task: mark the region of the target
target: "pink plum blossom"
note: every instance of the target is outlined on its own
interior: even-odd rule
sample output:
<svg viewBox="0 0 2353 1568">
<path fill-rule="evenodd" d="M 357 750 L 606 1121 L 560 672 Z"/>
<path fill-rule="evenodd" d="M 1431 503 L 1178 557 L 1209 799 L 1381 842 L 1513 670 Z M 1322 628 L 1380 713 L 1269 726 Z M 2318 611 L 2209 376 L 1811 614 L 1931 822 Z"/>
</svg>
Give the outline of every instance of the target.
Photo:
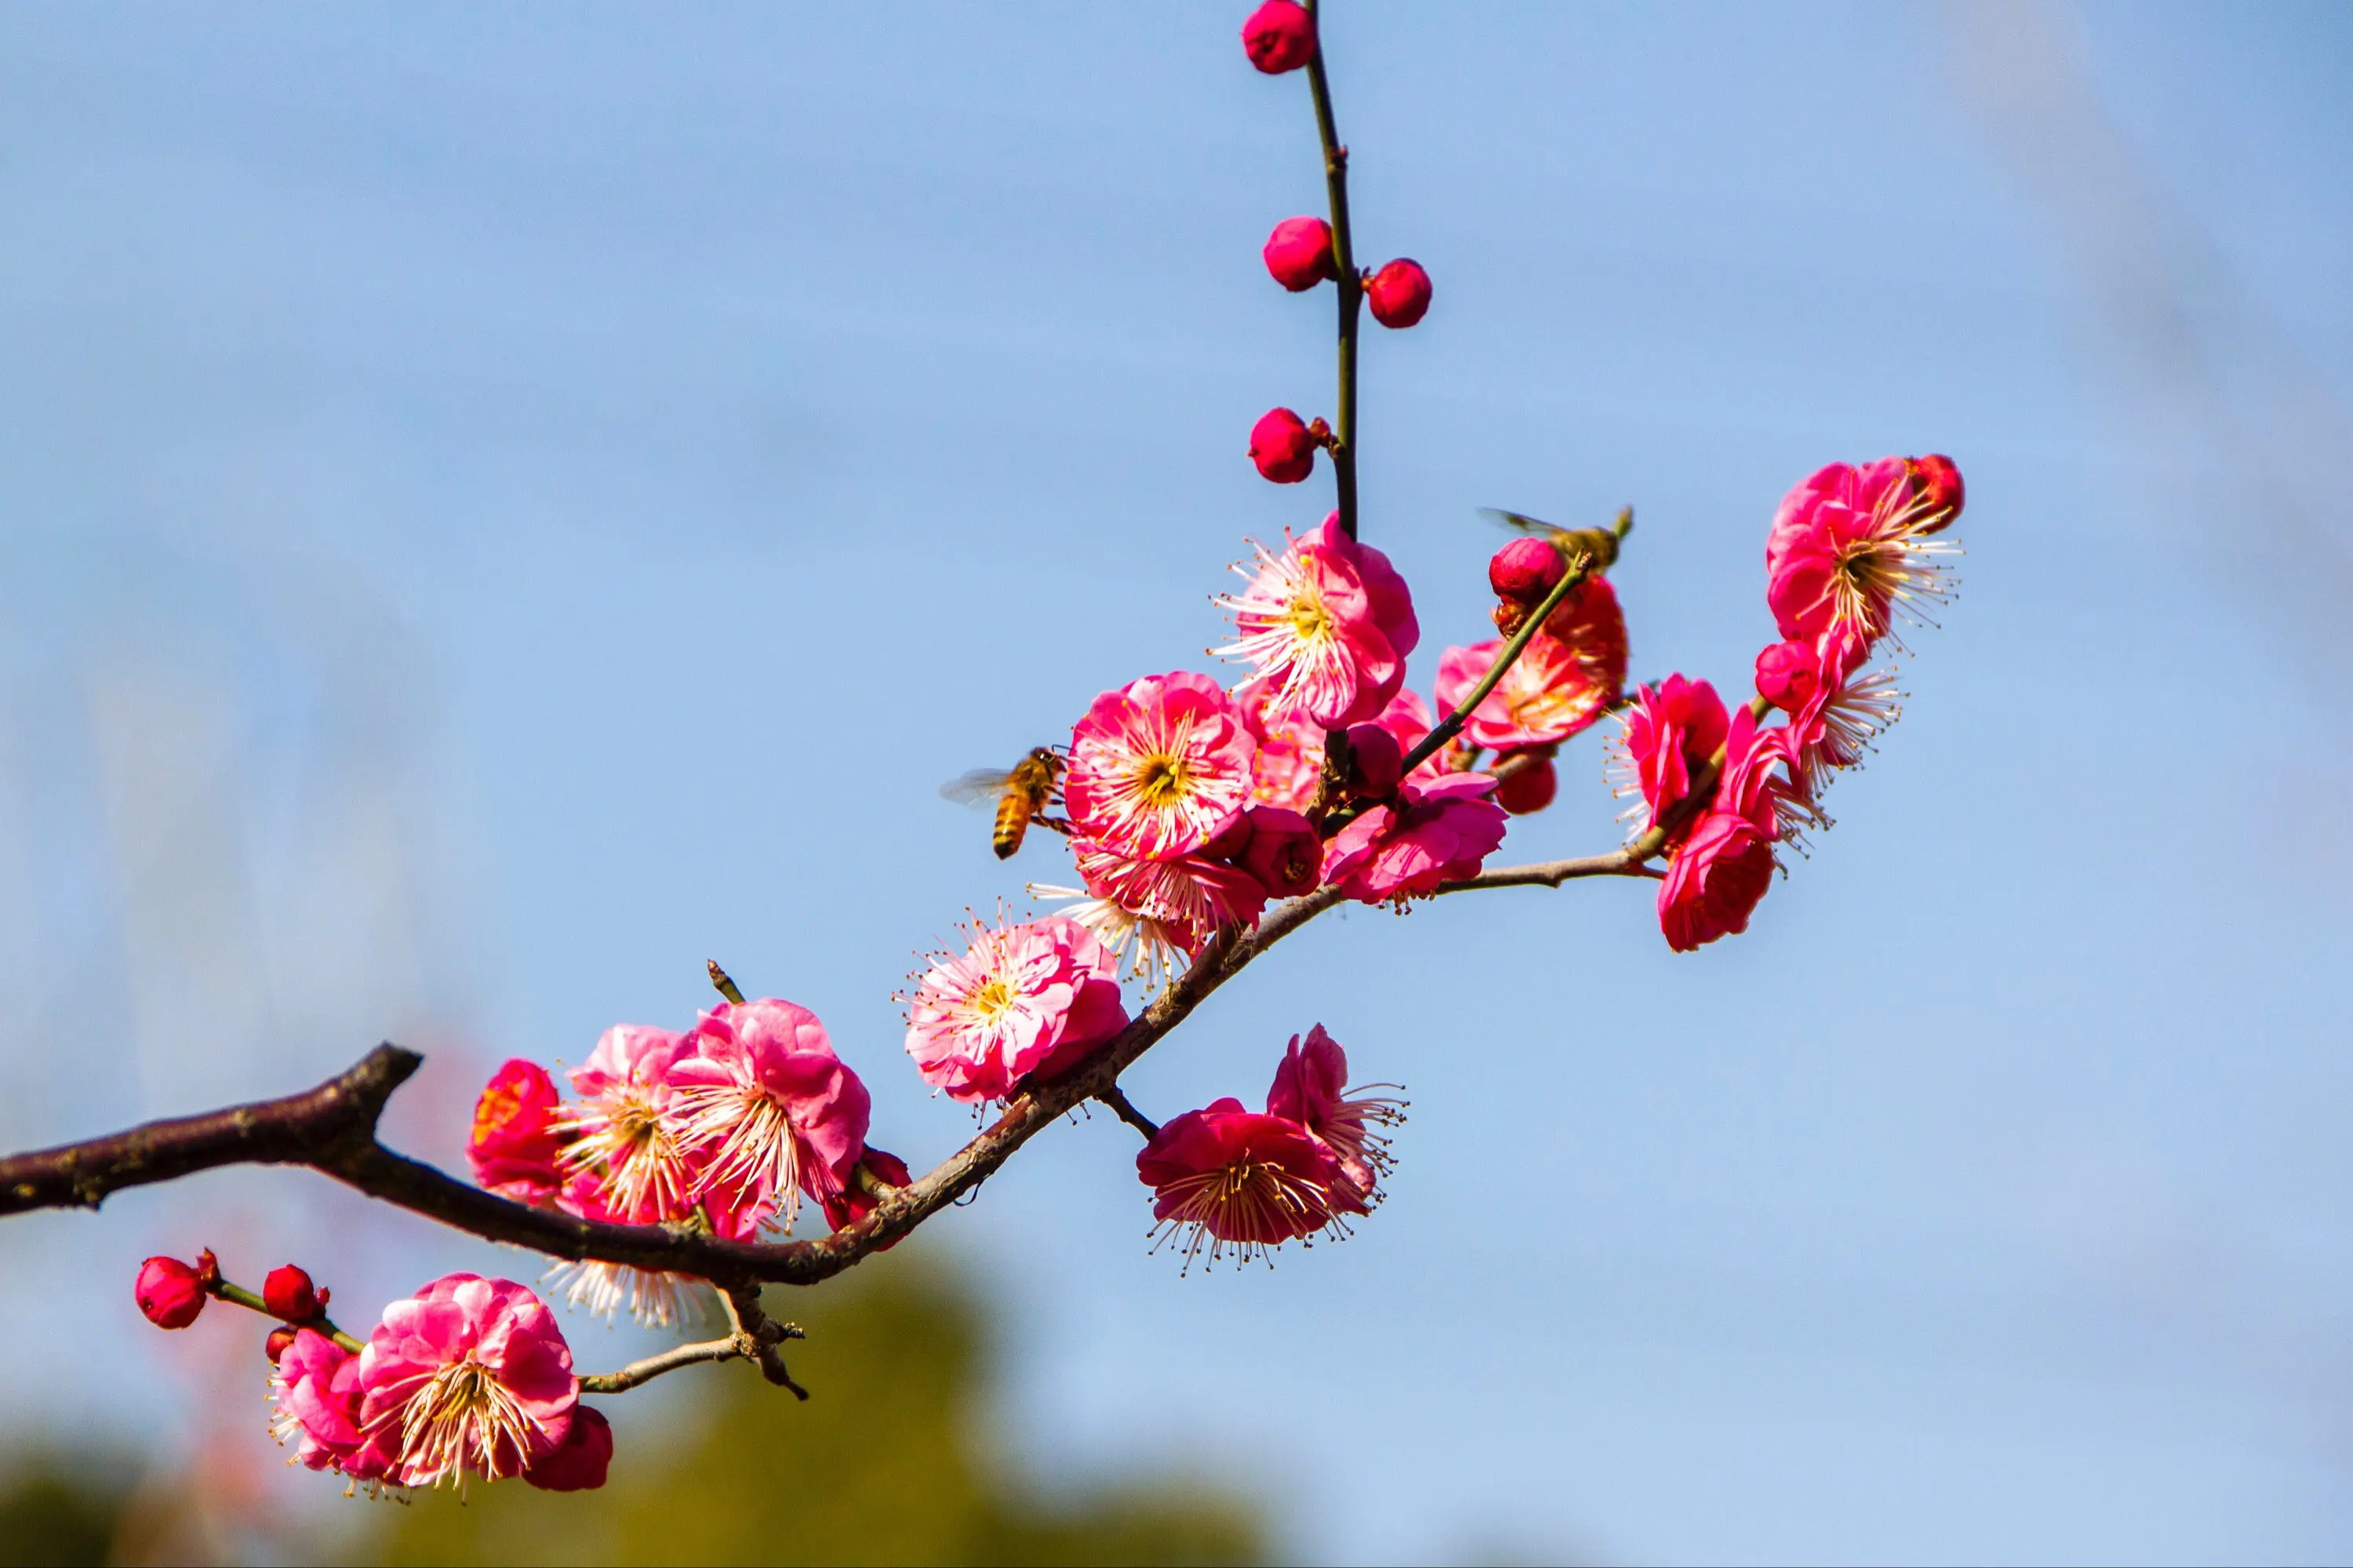
<svg viewBox="0 0 2353 1568">
<path fill-rule="evenodd" d="M 1505 813 L 1487 797 L 1497 782 L 1489 775 L 1461 773 L 1423 783 L 1405 782 L 1393 803 L 1372 806 L 1344 827 L 1328 844 L 1323 877 L 1348 896 L 1369 904 L 1433 894 L 1443 884 L 1473 876 L 1505 835 Z"/>
<path fill-rule="evenodd" d="M 1270 409 L 1253 424 L 1247 452 L 1262 477 L 1272 482 L 1287 484 L 1303 482 L 1313 471 L 1314 458 L 1321 443 L 1314 429 L 1286 407 Z"/>
<path fill-rule="evenodd" d="M 1725 744 L 1725 760 L 1714 804 L 1673 850 L 1657 900 L 1662 932 L 1674 951 L 1689 951 L 1725 935 L 1741 933 L 1767 890 L 1777 864 L 1772 845 L 1781 836 L 1784 786 L 1775 771 L 1790 760 L 1785 730 L 1761 730 L 1745 705 L 1733 714 Z"/>
<path fill-rule="evenodd" d="M 1250 583 L 1244 592 L 1217 600 L 1232 615 L 1238 637 L 1217 652 L 1252 665 L 1275 714 L 1299 713 L 1323 729 L 1338 728 L 1378 715 L 1404 683 L 1406 659 L 1419 641 L 1409 590 L 1381 551 L 1347 538 L 1335 515 L 1279 555 L 1255 544 L 1256 563 L 1233 568 Z"/>
<path fill-rule="evenodd" d="M 558 1167 L 566 1139 L 561 1116 L 560 1096 L 545 1070 L 527 1060 L 512 1058 L 499 1067 L 479 1098 L 466 1155 L 478 1185 L 522 1202 L 543 1204 L 551 1200 L 564 1181 Z"/>
<path fill-rule="evenodd" d="M 1957 469 L 1948 486 L 1936 474 L 1918 480 L 1909 460 L 1892 456 L 1864 465 L 1830 464 L 1793 487 L 1780 504 L 1769 532 L 1767 550 L 1767 599 L 1783 639 L 1812 642 L 1833 631 L 1873 642 L 1888 633 L 1897 614 L 1926 623 L 1926 606 L 1942 603 L 1951 593 L 1950 543 L 1930 537 L 1950 523 L 1959 486 Z"/>
<path fill-rule="evenodd" d="M 358 1359 L 362 1393 L 358 1427 L 366 1444 L 387 1454 L 386 1478 L 406 1487 L 428 1486 L 476 1477 L 495 1480 L 522 1474 L 559 1446 L 568 1431 L 579 1393 L 568 1345 L 548 1308 L 523 1285 L 458 1272 L 430 1283 L 412 1298 L 390 1304 Z"/>
<path fill-rule="evenodd" d="M 1008 1098 L 1018 1082 L 1032 1074 L 1063 1072 L 1124 1028 L 1128 1021 L 1118 985 L 1118 960 L 1090 931 L 1065 916 L 1050 916 L 1026 924 L 991 928 L 976 924 L 964 956 L 938 958 L 923 976 L 909 1005 L 906 1048 L 925 1081 L 958 1101 L 985 1102 Z"/>
<path fill-rule="evenodd" d="M 878 1200 L 860 1178 L 868 1175 L 887 1187 L 905 1187 L 913 1180 L 905 1161 L 887 1151 L 869 1147 L 859 1171 L 845 1186 L 842 1192 L 822 1202 L 829 1226 L 836 1232 L 860 1221 L 876 1207 Z M 878 1250 L 889 1250 L 896 1242 L 884 1243 Z"/>
<path fill-rule="evenodd" d="M 862 1152 L 871 1108 L 868 1091 L 856 1075 L 837 1058 L 824 1027 L 813 1013 L 786 1001 L 764 999 L 722 1005 L 702 1016 L 691 1036 L 695 1049 L 668 1069 L 669 1099 L 662 1114 L 680 1147 L 705 1163 L 700 1188 L 733 1208 L 774 1204 L 786 1233 L 792 1228 L 802 1192 L 820 1200 L 841 1191 Z"/>
<path fill-rule="evenodd" d="M 569 1075 L 579 1101 L 562 1122 L 573 1138 L 562 1162 L 567 1177 L 592 1172 L 601 1182 L 600 1202 L 619 1224 L 658 1224 L 677 1219 L 691 1206 L 698 1175 L 664 1112 L 670 1092 L 667 1079 L 670 1069 L 694 1051 L 693 1037 L 646 1025 L 617 1024 L 604 1032 L 586 1062 Z"/>
<path fill-rule="evenodd" d="M 1241 35 L 1249 58 L 1259 70 L 1267 74 L 1281 74 L 1303 67 L 1313 58 L 1316 48 L 1316 27 L 1314 16 L 1294 0 L 1267 0 L 1246 19 Z"/>
<path fill-rule="evenodd" d="M 1348 1090 L 1346 1054 L 1319 1022 L 1303 1039 L 1293 1035 L 1267 1096 L 1267 1113 L 1300 1124 L 1331 1152 L 1344 1179 L 1344 1189 L 1335 1189 L 1335 1208 L 1348 1206 L 1339 1200 L 1353 1197 L 1360 1213 L 1379 1200 L 1378 1181 L 1394 1165 L 1386 1133 L 1375 1130 L 1402 1124 L 1404 1102 L 1388 1096 Z M 1367 1085 L 1370 1089 L 1398 1088 L 1396 1085 Z"/>
<path fill-rule="evenodd" d="M 1725 705 L 1710 683 L 1688 680 L 1672 673 L 1656 687 L 1640 687 L 1632 705 L 1623 714 L 1621 732 L 1611 747 L 1609 765 L 1618 796 L 1639 795 L 1641 802 L 1625 812 L 1636 838 L 1665 821 L 1691 791 L 1692 781 L 1724 742 L 1729 726 Z"/>
<path fill-rule="evenodd" d="M 1208 676 L 1178 672 L 1139 679 L 1125 687 L 1101 694 L 1074 729 L 1063 794 L 1074 833 L 1121 855 L 1147 860 L 1180 856 L 1200 848 L 1229 827 L 1250 797 L 1255 741 L 1235 700 Z"/>
<path fill-rule="evenodd" d="M 1874 739 L 1901 715 L 1901 700 L 1893 669 L 1860 670 L 1870 651 L 1862 640 L 1825 636 L 1817 646 L 1788 641 L 1759 654 L 1758 692 L 1788 714 L 1788 744 L 1797 781 L 1809 799 L 1818 796 L 1831 772 L 1857 765 Z"/>
<path fill-rule="evenodd" d="M 1340 1233 L 1339 1212 L 1361 1212 L 1330 1149 L 1297 1122 L 1277 1116 L 1250 1112 L 1229 1097 L 1165 1123 L 1136 1159 L 1139 1180 L 1155 1190 L 1155 1246 L 1176 1237 L 1187 1266 L 1206 1249 L 1212 1266 L 1230 1248 L 1240 1264 L 1271 1252 L 1284 1242 L 1328 1229 Z"/>
<path fill-rule="evenodd" d="M 1319 884 L 1324 843 L 1314 826 L 1299 813 L 1274 807 L 1255 807 L 1249 813 L 1253 832 L 1240 863 L 1271 897 L 1296 897 L 1314 891 Z"/>
<path fill-rule="evenodd" d="M 1166 860 L 1138 860 L 1082 839 L 1072 843 L 1084 890 L 1035 886 L 1038 895 L 1077 899 L 1060 912 L 1087 928 L 1134 974 L 1171 978 L 1182 967 L 1176 959 L 1196 957 L 1218 929 L 1232 925 L 1253 926 L 1263 910 L 1267 891 L 1249 872 L 1195 854 Z"/>
<path fill-rule="evenodd" d="M 360 1427 L 363 1390 L 359 1355 L 347 1351 L 322 1333 L 308 1327 L 290 1330 L 290 1340 L 279 1355 L 271 1382 L 275 1411 L 273 1432 L 280 1443 L 300 1436 L 295 1458 L 312 1470 L 334 1470 L 365 1481 L 383 1476 L 396 1456 L 385 1441 L 367 1441 Z"/>
<path fill-rule="evenodd" d="M 556 1491 L 572 1491 L 599 1489 L 607 1482 L 614 1445 L 609 1422 L 599 1411 L 584 1404 L 576 1405 L 563 1441 L 525 1473 L 525 1479 L 535 1489 Z"/>
<path fill-rule="evenodd" d="M 1599 718 L 1617 694 L 1615 687 L 1601 685 L 1575 650 L 1538 632 L 1473 712 L 1461 731 L 1474 745 L 1501 749 L 1556 743 L 1577 734 Z M 1468 647 L 1449 647 L 1441 656 L 1436 685 L 1438 706 L 1450 712 L 1461 704 L 1492 668 L 1504 643 L 1498 638 Z"/>
</svg>

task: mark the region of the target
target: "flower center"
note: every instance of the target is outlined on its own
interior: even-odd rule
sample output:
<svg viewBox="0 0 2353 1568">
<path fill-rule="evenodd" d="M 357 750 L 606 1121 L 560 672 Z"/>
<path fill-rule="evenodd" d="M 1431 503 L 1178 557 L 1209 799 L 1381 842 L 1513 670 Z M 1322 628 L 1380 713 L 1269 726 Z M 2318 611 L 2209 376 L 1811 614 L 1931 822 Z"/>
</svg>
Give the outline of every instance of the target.
<svg viewBox="0 0 2353 1568">
<path fill-rule="evenodd" d="M 1293 635 L 1303 641 L 1318 641 L 1329 636 L 1332 629 L 1331 618 L 1312 586 L 1303 586 L 1300 592 L 1292 599 L 1284 613 L 1284 619 L 1291 626 Z"/>
<path fill-rule="evenodd" d="M 1017 999 L 1014 991 L 1002 977 L 992 975 L 971 992 L 970 1005 L 981 1017 L 984 1022 L 992 1023 L 1004 1013 L 1012 1008 Z"/>
<path fill-rule="evenodd" d="M 1168 753 L 1154 753 L 1143 758 L 1136 774 L 1136 790 L 1147 806 L 1165 807 L 1181 803 L 1192 791 L 1191 769 L 1187 759 L 1181 756 Z"/>
</svg>

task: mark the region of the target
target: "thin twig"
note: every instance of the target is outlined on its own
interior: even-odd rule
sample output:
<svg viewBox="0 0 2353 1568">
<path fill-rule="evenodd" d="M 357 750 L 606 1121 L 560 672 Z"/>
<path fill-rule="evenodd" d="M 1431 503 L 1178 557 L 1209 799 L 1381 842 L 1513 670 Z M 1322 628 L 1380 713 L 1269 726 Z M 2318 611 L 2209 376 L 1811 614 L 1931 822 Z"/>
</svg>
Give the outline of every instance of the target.
<svg viewBox="0 0 2353 1568">
<path fill-rule="evenodd" d="M 1585 556 L 1567 567 L 1561 578 L 1498 652 L 1488 671 L 1450 714 L 1408 752 L 1401 764 L 1401 776 L 1410 775 L 1414 768 L 1453 739 L 1476 708 L 1490 695 L 1534 638 L 1540 632 L 1548 615 L 1586 580 L 1595 566 L 1594 556 Z"/>
<path fill-rule="evenodd" d="M 1143 1115 L 1127 1097 L 1120 1087 L 1114 1084 L 1097 1094 L 1097 1100 L 1110 1107 L 1120 1119 L 1137 1130 L 1148 1140 L 1157 1138 L 1160 1128 L 1159 1125 Z"/>
<path fill-rule="evenodd" d="M 1314 25 L 1317 43 L 1307 68 L 1325 173 L 1337 276 L 1337 445 L 1330 452 L 1335 478 L 1336 507 L 1343 534 L 1354 540 L 1358 535 L 1358 505 L 1356 482 L 1357 403 L 1357 352 L 1363 289 L 1354 255 L 1346 186 L 1347 150 L 1338 138 L 1322 48 L 1322 27 L 1317 0 L 1305 0 L 1305 6 Z"/>
<path fill-rule="evenodd" d="M 740 1359 L 750 1359 L 757 1351 L 743 1336 L 732 1335 L 727 1338 L 682 1345 L 638 1361 L 610 1372 L 584 1375 L 579 1380 L 582 1393 L 617 1393 L 634 1389 L 658 1376 L 687 1366 Z"/>
</svg>

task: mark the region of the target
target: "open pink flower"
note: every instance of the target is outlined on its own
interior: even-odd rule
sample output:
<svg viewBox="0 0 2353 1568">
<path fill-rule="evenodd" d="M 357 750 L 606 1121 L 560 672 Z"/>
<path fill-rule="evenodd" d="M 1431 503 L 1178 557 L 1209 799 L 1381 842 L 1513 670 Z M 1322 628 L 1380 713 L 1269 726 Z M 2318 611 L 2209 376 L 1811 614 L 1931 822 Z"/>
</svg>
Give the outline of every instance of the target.
<svg viewBox="0 0 2353 1568">
<path fill-rule="evenodd" d="M 1099 696 L 1075 728 L 1062 794 L 1075 832 L 1122 854 L 1148 859 L 1183 855 L 1199 848 L 1229 827 L 1250 797 L 1255 742 L 1235 701 L 1209 677 L 1181 672 L 1145 677 Z"/>
<path fill-rule="evenodd" d="M 1263 885 L 1245 870 L 1195 854 L 1166 860 L 1137 860 L 1082 838 L 1071 846 L 1084 890 L 1035 885 L 1037 895 L 1076 899 L 1060 912 L 1090 930 L 1134 974 L 1167 979 L 1182 969 L 1176 959 L 1196 957 L 1216 931 L 1229 925 L 1255 925 L 1269 896 Z"/>
<path fill-rule="evenodd" d="M 586 1172 L 599 1179 L 602 1203 L 617 1224 L 659 1224 L 678 1218 L 691 1206 L 697 1174 L 663 1113 L 669 1097 L 668 1070 L 694 1049 L 691 1037 L 646 1025 L 618 1024 L 605 1031 L 586 1062 L 569 1074 L 575 1091 L 583 1097 L 561 1121 L 572 1139 L 561 1160 L 567 1181 Z"/>
<path fill-rule="evenodd" d="M 1777 864 L 1772 846 L 1784 834 L 1781 815 L 1788 798 L 1788 787 L 1777 771 L 1791 760 L 1786 730 L 1760 730 L 1746 705 L 1733 714 L 1725 744 L 1725 763 L 1713 805 L 1671 853 L 1668 873 L 1659 890 L 1658 911 L 1663 933 L 1673 951 L 1689 951 L 1725 935 L 1741 933 L 1767 889 Z"/>
<path fill-rule="evenodd" d="M 1124 1027 L 1127 1020 L 1118 984 L 1118 960 L 1091 932 L 1065 916 L 1050 916 L 1036 921 L 994 929 L 976 924 L 966 953 L 955 959 L 943 955 L 931 964 L 909 1005 L 906 1047 L 925 1081 L 960 1101 L 981 1102 L 1008 1098 L 1018 1082 L 1034 1073 L 1063 1072 Z"/>
<path fill-rule="evenodd" d="M 1463 773 L 1420 784 L 1406 781 L 1393 802 L 1371 807 L 1343 828 L 1328 845 L 1323 876 L 1326 884 L 1362 902 L 1375 903 L 1435 893 L 1440 885 L 1477 874 L 1485 856 L 1498 847 L 1505 832 L 1506 814 L 1486 797 L 1497 785 L 1493 776 Z"/>
<path fill-rule="evenodd" d="M 1816 645 L 1788 641 L 1759 654 L 1758 692 L 1788 714 L 1788 744 L 1797 781 L 1809 800 L 1820 794 L 1831 772 L 1857 765 L 1873 739 L 1901 716 L 1901 703 L 1893 669 L 1861 671 L 1870 649 L 1861 639 L 1827 635 Z"/>
<path fill-rule="evenodd" d="M 1316 798 L 1324 755 L 1326 731 L 1301 715 L 1271 712 L 1267 683 L 1253 677 L 1234 694 L 1259 744 L 1252 777 L 1255 802 L 1304 813 Z M 1400 753 L 1411 750 L 1434 726 L 1430 706 L 1419 693 L 1402 687 L 1372 721 L 1396 738 Z M 1443 770 L 1433 758 L 1417 768 L 1415 780 L 1439 778 Z"/>
<path fill-rule="evenodd" d="M 1233 615 L 1237 639 L 1218 652 L 1252 664 L 1276 714 L 1300 713 L 1322 729 L 1337 728 L 1376 717 L 1401 688 L 1406 659 L 1419 641 L 1409 590 L 1381 551 L 1347 538 L 1334 514 L 1306 537 L 1291 543 L 1280 556 L 1255 545 L 1256 565 L 1233 568 L 1250 584 L 1241 594 L 1217 600 Z"/>
<path fill-rule="evenodd" d="M 1538 632 L 1472 714 L 1461 732 L 1478 746 L 1502 749 L 1560 742 L 1578 733 L 1599 719 L 1619 693 L 1615 682 L 1604 685 L 1589 662 L 1571 647 Z M 1440 658 L 1436 686 L 1438 706 L 1451 713 L 1488 673 L 1505 644 L 1500 638 L 1467 647 L 1450 647 Z M 1622 679 L 1622 652 L 1617 670 Z"/>
<path fill-rule="evenodd" d="M 366 1443 L 387 1453 L 386 1478 L 412 1488 L 474 1477 L 495 1480 L 522 1474 L 555 1449 L 566 1436 L 579 1393 L 569 1347 L 548 1308 L 524 1285 L 459 1272 L 436 1280 L 410 1298 L 392 1303 L 358 1359 L 362 1397 L 358 1426 Z"/>
<path fill-rule="evenodd" d="M 1949 542 L 1931 537 L 1951 521 L 1958 482 L 1957 469 L 1950 485 L 1899 456 L 1860 466 L 1833 462 L 1793 486 L 1779 506 L 1769 533 L 1767 549 L 1767 599 L 1783 639 L 1812 642 L 1833 631 L 1873 642 L 1888 633 L 1896 616 L 1927 623 L 1926 606 L 1944 602 L 1953 588 L 1948 557 L 1958 552 Z"/>
<path fill-rule="evenodd" d="M 803 1192 L 820 1200 L 841 1190 L 862 1152 L 871 1108 L 865 1086 L 835 1054 L 824 1027 L 811 1012 L 786 1001 L 764 999 L 744 1003 L 725 1003 L 702 1016 L 691 1036 L 695 1050 L 668 1069 L 670 1097 L 663 1113 L 680 1146 L 705 1163 L 701 1191 L 734 1210 L 773 1203 L 789 1233 Z"/>
<path fill-rule="evenodd" d="M 545 1070 L 525 1059 L 510 1059 L 497 1070 L 479 1098 L 466 1155 L 479 1186 L 522 1202 L 543 1204 L 552 1199 L 564 1181 L 558 1166 L 567 1142 L 559 1094 Z"/>
<path fill-rule="evenodd" d="M 1175 1118 L 1162 1127 L 1137 1158 L 1138 1179 L 1155 1190 L 1155 1247 L 1177 1237 L 1187 1267 L 1206 1249 L 1212 1266 L 1230 1248 L 1240 1264 L 1292 1241 L 1330 1228 L 1341 1234 L 1337 1212 L 1355 1209 L 1353 1195 L 1342 1195 L 1346 1180 L 1329 1149 L 1298 1123 L 1278 1116 L 1249 1112 L 1230 1097 Z"/>
<path fill-rule="evenodd" d="M 1690 794 L 1692 780 L 1724 742 L 1729 726 L 1725 705 L 1708 682 L 1687 680 L 1678 673 L 1669 675 L 1658 687 L 1639 687 L 1633 705 L 1624 713 L 1622 730 L 1612 747 L 1609 765 L 1619 797 L 1640 794 L 1641 805 L 1628 809 L 1631 836 L 1639 836 L 1664 820 Z"/>
<path fill-rule="evenodd" d="M 1402 1124 L 1404 1102 L 1388 1096 L 1346 1089 L 1347 1065 L 1345 1051 L 1318 1023 L 1313 1027 L 1303 1041 L 1293 1035 L 1267 1096 L 1267 1113 L 1301 1124 L 1332 1153 L 1344 1179 L 1344 1188 L 1335 1190 L 1335 1208 L 1348 1208 L 1343 1198 L 1355 1199 L 1354 1212 L 1362 1213 L 1379 1201 L 1378 1181 L 1394 1165 L 1386 1134 L 1376 1129 Z M 1398 1089 L 1398 1085 L 1366 1085 L 1367 1089 Z"/>
<path fill-rule="evenodd" d="M 360 1425 L 363 1390 L 359 1358 L 313 1329 L 300 1328 L 279 1356 L 271 1381 L 275 1412 L 272 1429 L 280 1443 L 300 1436 L 296 1458 L 312 1470 L 334 1470 L 365 1481 L 382 1477 L 396 1455 L 382 1442 L 367 1443 Z"/>
</svg>

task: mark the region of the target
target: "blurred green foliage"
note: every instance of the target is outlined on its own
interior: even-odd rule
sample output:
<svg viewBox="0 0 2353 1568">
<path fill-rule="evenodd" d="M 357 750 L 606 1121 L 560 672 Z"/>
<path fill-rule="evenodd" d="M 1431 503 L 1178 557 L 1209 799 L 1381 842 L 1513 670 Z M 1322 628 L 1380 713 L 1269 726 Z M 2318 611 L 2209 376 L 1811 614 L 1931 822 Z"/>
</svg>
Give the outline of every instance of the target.
<svg viewBox="0 0 2353 1568">
<path fill-rule="evenodd" d="M 445 1489 L 390 1510 L 376 1549 L 385 1563 L 1219 1563 L 1263 1561 L 1266 1531 L 1256 1507 L 1207 1483 L 1164 1479 L 1148 1486 L 1043 1495 L 999 1447 L 986 1405 L 991 1384 L 987 1338 L 979 1307 L 942 1271 L 893 1255 L 816 1290 L 769 1293 L 770 1308 L 807 1328 L 808 1341 L 788 1348 L 795 1374 L 815 1395 L 804 1404 L 739 1362 L 670 1374 L 691 1395 L 659 1434 L 623 1427 L 609 1485 L 598 1493 L 555 1496 L 514 1484 L 473 1489 L 464 1502 Z"/>
<path fill-rule="evenodd" d="M 105 1456 L 66 1458 L 46 1456 L 16 1461 L 0 1487 L 0 1568 L 29 1568 L 33 1565 L 100 1564 L 109 1561 L 115 1525 L 126 1489 L 118 1459 Z"/>
</svg>

